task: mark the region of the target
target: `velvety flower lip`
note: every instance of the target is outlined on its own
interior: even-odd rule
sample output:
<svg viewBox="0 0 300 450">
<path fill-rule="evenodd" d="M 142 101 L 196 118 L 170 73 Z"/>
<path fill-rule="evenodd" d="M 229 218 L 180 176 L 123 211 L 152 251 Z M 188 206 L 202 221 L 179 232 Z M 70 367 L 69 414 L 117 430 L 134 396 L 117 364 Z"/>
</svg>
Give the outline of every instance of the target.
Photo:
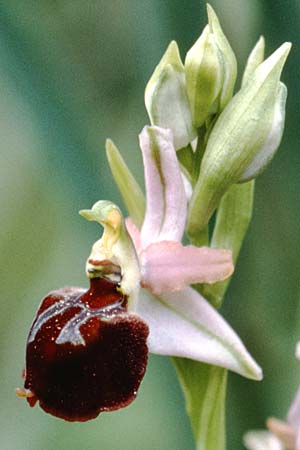
<svg viewBox="0 0 300 450">
<path fill-rule="evenodd" d="M 43 300 L 39 308 L 28 336 L 26 355 L 26 369 L 24 375 L 24 389 L 18 389 L 16 394 L 26 398 L 30 406 L 34 406 L 37 402 L 44 411 L 67 421 L 85 421 L 95 418 L 102 412 L 112 411 L 126 406 L 134 400 L 138 389 L 146 369 L 148 353 L 147 338 L 149 332 L 147 324 L 135 314 L 127 312 L 127 298 L 120 291 L 117 283 L 103 277 L 92 277 L 89 290 L 73 287 L 60 289 L 49 293 Z"/>
<path fill-rule="evenodd" d="M 139 293 L 139 297 L 135 311 L 149 324 L 150 332 L 148 340 L 149 350 L 159 354 L 185 357 L 225 367 L 252 379 L 262 379 L 262 371 L 247 351 L 239 338 L 218 312 L 198 293 L 188 286 L 193 283 L 212 283 L 225 279 L 233 273 L 232 255 L 230 251 L 203 247 L 185 246 L 180 243 L 183 236 L 187 217 L 187 201 L 179 164 L 177 159 L 171 130 L 152 126 L 144 128 L 140 136 L 140 142 L 145 170 L 146 208 L 145 218 L 140 231 L 130 218 L 126 219 L 126 226 L 133 242 L 139 259 L 141 283 L 142 288 Z"/>
</svg>

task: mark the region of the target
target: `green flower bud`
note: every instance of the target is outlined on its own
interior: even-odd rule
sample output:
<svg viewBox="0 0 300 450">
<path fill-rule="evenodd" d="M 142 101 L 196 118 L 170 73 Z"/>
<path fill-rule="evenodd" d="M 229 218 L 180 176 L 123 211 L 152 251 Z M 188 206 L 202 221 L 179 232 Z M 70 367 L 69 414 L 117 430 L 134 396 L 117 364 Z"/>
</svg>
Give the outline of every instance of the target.
<svg viewBox="0 0 300 450">
<path fill-rule="evenodd" d="M 265 41 L 263 36 L 261 36 L 253 49 L 250 54 L 247 61 L 243 76 L 242 82 L 242 86 L 244 86 L 249 79 L 253 74 L 258 65 L 262 63 L 264 59 L 265 45 Z"/>
<path fill-rule="evenodd" d="M 192 111 L 193 123 L 196 127 L 200 127 L 210 115 L 222 111 L 232 96 L 237 73 L 237 65 L 235 56 L 222 30 L 216 14 L 210 5 L 207 6 L 209 24 L 204 29 L 199 38 L 187 54 L 185 62 L 187 89 L 189 99 Z"/>
<path fill-rule="evenodd" d="M 235 56 L 233 51 L 226 37 L 223 32 L 216 14 L 212 7 L 207 3 L 207 10 L 210 33 L 212 33 L 215 39 L 217 45 L 222 56 L 223 68 L 223 83 L 222 90 L 220 96 L 220 111 L 224 108 L 230 100 L 232 96 L 237 74 L 237 64 Z"/>
<path fill-rule="evenodd" d="M 280 81 L 280 76 L 288 54 L 292 45 L 286 42 L 267 59 L 259 65 L 242 88 L 233 98 L 221 114 L 214 127 L 209 137 L 206 150 L 201 164 L 200 173 L 190 205 L 188 229 L 190 235 L 196 234 L 205 227 L 223 195 L 232 184 L 252 179 L 260 173 L 273 156 L 278 147 L 282 136 L 284 124 L 286 93 L 286 88 Z"/>
<path fill-rule="evenodd" d="M 165 128 L 171 129 L 174 135 L 174 143 L 176 150 L 185 147 L 197 136 L 196 129 L 193 127 L 191 113 L 186 90 L 185 74 L 178 47 L 174 40 L 170 44 L 147 84 L 145 92 L 145 104 L 152 125 L 156 125 Z"/>
<path fill-rule="evenodd" d="M 193 123 L 196 127 L 200 127 L 204 123 L 208 116 L 217 112 L 219 108 L 219 98 L 222 88 L 224 75 L 223 72 L 224 65 L 222 59 L 222 55 L 217 45 L 215 37 L 210 31 L 209 25 L 207 25 L 199 38 L 193 46 L 188 52 L 186 57 L 185 64 L 187 91 L 192 111 Z"/>
</svg>

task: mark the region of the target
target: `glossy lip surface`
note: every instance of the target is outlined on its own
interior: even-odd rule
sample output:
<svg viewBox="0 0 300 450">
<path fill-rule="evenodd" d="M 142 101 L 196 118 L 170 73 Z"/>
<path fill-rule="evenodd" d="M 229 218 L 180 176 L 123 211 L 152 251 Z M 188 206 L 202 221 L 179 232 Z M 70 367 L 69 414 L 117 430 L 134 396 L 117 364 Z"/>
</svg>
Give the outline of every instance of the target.
<svg viewBox="0 0 300 450">
<path fill-rule="evenodd" d="M 69 421 L 85 421 L 93 418 L 103 411 L 111 411 L 128 405 L 135 397 L 146 368 L 148 353 L 146 341 L 149 331 L 145 322 L 136 315 L 126 311 L 127 298 L 119 292 L 117 283 L 101 278 L 95 278 L 91 280 L 91 287 L 87 292 L 80 288 L 66 288 L 50 293 L 42 302 L 30 331 L 27 344 L 25 387 L 34 395 L 26 399 L 32 407 L 39 400 L 42 410 Z"/>
</svg>

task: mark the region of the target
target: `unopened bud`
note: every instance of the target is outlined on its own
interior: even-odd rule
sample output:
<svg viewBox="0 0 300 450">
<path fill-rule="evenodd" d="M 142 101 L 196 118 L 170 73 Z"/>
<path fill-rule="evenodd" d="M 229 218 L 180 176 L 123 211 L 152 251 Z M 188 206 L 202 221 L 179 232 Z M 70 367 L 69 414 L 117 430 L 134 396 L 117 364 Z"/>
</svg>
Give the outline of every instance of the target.
<svg viewBox="0 0 300 450">
<path fill-rule="evenodd" d="M 193 46 L 188 52 L 186 58 L 185 63 L 187 90 L 192 112 L 193 121 L 194 127 L 200 127 L 210 115 L 218 111 L 219 107 L 218 99 L 222 89 L 223 79 L 224 78 L 222 56 L 215 39 L 214 35 L 210 31 L 208 24 L 204 29 L 202 34 Z"/>
<path fill-rule="evenodd" d="M 215 39 L 217 45 L 222 57 L 223 69 L 223 81 L 222 90 L 220 96 L 220 111 L 224 108 L 230 100 L 232 96 L 237 74 L 237 64 L 235 56 L 233 51 L 221 27 L 217 16 L 215 12 L 212 7 L 208 3 L 207 10 L 210 33 L 212 33 Z"/>
<path fill-rule="evenodd" d="M 257 67 L 253 74 L 242 88 L 233 98 L 221 114 L 210 135 L 202 162 L 199 176 L 191 202 L 188 228 L 191 235 L 206 225 L 224 193 L 232 184 L 249 180 L 258 175 L 272 158 L 279 145 L 282 136 L 284 124 L 286 93 L 286 88 L 280 81 L 280 76 L 291 46 L 289 43 L 285 43 L 266 60 Z"/>
<path fill-rule="evenodd" d="M 176 150 L 185 147 L 198 135 L 192 124 L 192 118 L 186 90 L 185 74 L 178 47 L 174 40 L 169 46 L 146 86 L 145 95 L 145 104 L 152 125 L 156 125 L 164 128 L 168 128 L 172 130 L 174 137 L 174 143 Z"/>
</svg>

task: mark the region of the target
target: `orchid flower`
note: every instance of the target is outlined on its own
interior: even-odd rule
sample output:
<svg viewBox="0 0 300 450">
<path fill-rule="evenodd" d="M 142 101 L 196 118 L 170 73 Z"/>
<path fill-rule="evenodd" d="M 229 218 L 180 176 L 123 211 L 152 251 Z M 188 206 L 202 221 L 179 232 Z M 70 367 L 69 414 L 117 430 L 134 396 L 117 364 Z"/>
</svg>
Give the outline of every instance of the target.
<svg viewBox="0 0 300 450">
<path fill-rule="evenodd" d="M 300 388 L 298 388 L 294 399 L 289 409 L 287 416 L 286 421 L 282 421 L 275 418 L 269 418 L 266 423 L 269 431 L 263 430 L 255 430 L 247 432 L 244 437 L 244 445 L 250 450 L 300 450 Z M 300 359 L 299 348 L 299 342 L 296 349 L 296 355 L 297 359 Z"/>
<path fill-rule="evenodd" d="M 144 221 L 140 232 L 131 219 L 125 222 L 119 208 L 109 201 L 99 201 L 89 210 L 79 211 L 85 218 L 99 222 L 105 228 L 102 237 L 94 243 L 86 265 L 86 272 L 90 282 L 90 289 L 66 288 L 54 291 L 43 299 L 28 335 L 24 389 L 17 390 L 18 395 L 26 397 L 31 407 L 38 401 L 45 411 L 69 421 L 84 421 L 95 417 L 103 411 L 110 411 L 126 406 L 134 399 L 146 369 L 148 350 L 158 354 L 184 357 L 227 368 L 253 379 L 261 379 L 261 370 L 249 354 L 239 338 L 216 310 L 189 285 L 193 283 L 213 283 L 229 277 L 233 271 L 231 251 L 181 245 L 187 214 L 187 199 L 174 145 L 172 131 L 156 127 L 146 127 L 140 135 L 140 142 L 144 160 L 146 192 L 146 211 Z"/>
</svg>

